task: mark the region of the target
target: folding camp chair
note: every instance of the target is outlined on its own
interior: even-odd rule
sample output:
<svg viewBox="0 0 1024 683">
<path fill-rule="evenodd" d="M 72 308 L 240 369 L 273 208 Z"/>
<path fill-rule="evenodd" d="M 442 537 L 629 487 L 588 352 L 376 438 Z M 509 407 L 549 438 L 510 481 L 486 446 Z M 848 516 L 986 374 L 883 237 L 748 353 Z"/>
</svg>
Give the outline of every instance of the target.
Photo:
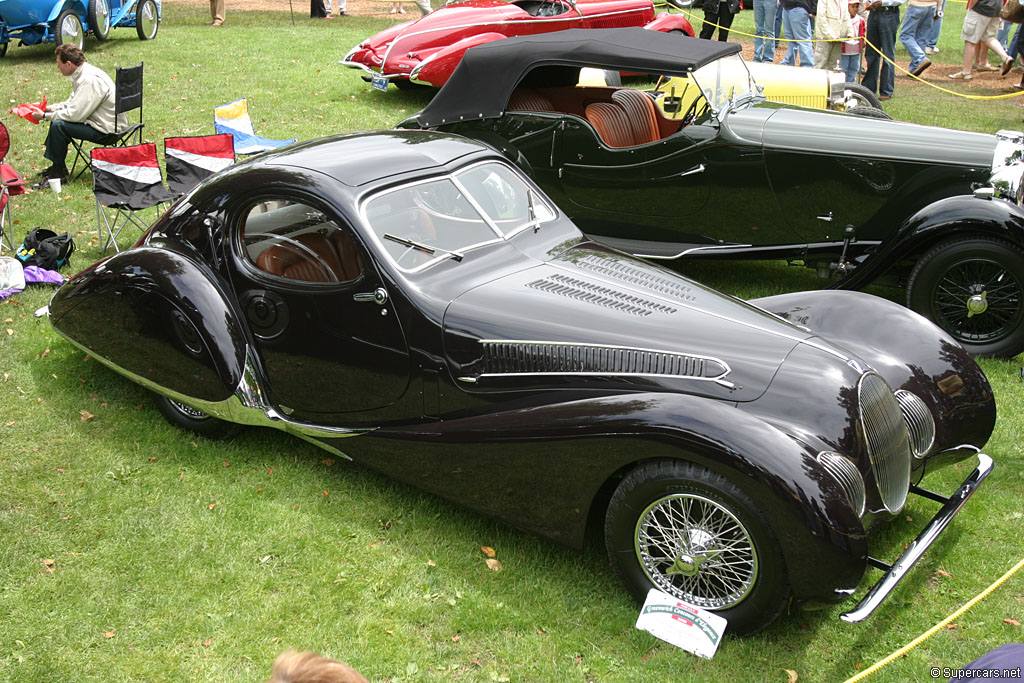
<svg viewBox="0 0 1024 683">
<path fill-rule="evenodd" d="M 90 158 L 84 147 L 85 143 L 108 147 L 123 147 L 133 142 L 137 144 L 142 144 L 143 114 L 143 61 L 133 67 L 117 67 L 115 77 L 115 120 L 121 120 L 121 115 L 138 110 L 138 121 L 131 123 L 124 128 L 108 135 L 96 142 L 72 138 L 71 143 L 75 150 L 75 158 L 69 173 L 69 179 L 75 179 L 81 176 L 90 165 Z M 74 172 L 80 160 L 84 164 L 77 173 Z"/>
<path fill-rule="evenodd" d="M 164 138 L 167 185 L 171 192 L 180 195 L 189 191 L 202 180 L 232 164 L 234 160 L 233 138 L 229 133 L 203 136 Z"/>
<path fill-rule="evenodd" d="M 125 147 L 91 149 L 91 163 L 93 170 L 93 185 L 97 206 L 97 220 L 101 242 L 106 227 L 107 237 L 102 247 L 103 252 L 111 245 L 118 251 L 116 239 L 125 225 L 132 224 L 144 232 L 150 226 L 139 214 L 142 210 L 160 206 L 177 198 L 164 187 L 154 142 Z M 113 209 L 113 215 L 108 215 L 107 209 Z"/>
<path fill-rule="evenodd" d="M 231 134 L 234 140 L 234 151 L 236 155 L 249 155 L 281 147 L 293 143 L 297 139 L 274 139 L 262 137 L 255 134 L 253 124 L 248 111 L 247 98 L 241 98 L 230 103 L 215 107 L 214 111 L 216 132 Z"/>
<path fill-rule="evenodd" d="M 10 147 L 10 140 L 8 130 L 4 124 L 0 122 L 0 249 L 2 249 L 5 235 L 6 236 L 8 249 L 13 252 L 15 248 L 13 241 L 13 220 L 9 203 L 10 196 L 24 193 L 24 181 L 12 167 L 3 162 Z"/>
</svg>

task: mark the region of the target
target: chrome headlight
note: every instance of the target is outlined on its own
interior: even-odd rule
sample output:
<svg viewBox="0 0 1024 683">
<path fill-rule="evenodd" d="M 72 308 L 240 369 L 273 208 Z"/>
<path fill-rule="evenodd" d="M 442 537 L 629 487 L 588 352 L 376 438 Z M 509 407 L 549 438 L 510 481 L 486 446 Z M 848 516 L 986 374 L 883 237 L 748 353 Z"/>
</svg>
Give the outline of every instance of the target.
<svg viewBox="0 0 1024 683">
<path fill-rule="evenodd" d="M 990 182 L 996 194 L 1019 205 L 1024 205 L 1024 133 L 1006 130 L 1001 130 L 996 135 L 997 141 L 995 150 L 993 154 L 992 171 Z"/>
<path fill-rule="evenodd" d="M 859 471 L 852 461 L 836 453 L 824 450 L 817 455 L 818 462 L 841 486 L 858 517 L 863 515 L 866 505 L 866 493 L 864 481 Z"/>
<path fill-rule="evenodd" d="M 935 424 L 933 416 L 924 401 L 910 391 L 902 390 L 897 390 L 894 394 L 899 404 L 906 422 L 912 450 L 916 458 L 923 458 L 933 446 L 935 435 Z"/>
</svg>

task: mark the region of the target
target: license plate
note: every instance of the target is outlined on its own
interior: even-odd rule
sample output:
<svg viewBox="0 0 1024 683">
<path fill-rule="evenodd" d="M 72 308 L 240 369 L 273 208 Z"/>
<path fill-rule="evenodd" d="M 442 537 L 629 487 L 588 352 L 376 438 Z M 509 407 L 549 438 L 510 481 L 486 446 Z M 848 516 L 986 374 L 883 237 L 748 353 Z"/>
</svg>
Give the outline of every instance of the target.
<svg viewBox="0 0 1024 683">
<path fill-rule="evenodd" d="M 388 79 L 384 75 L 380 74 L 375 74 L 372 76 L 371 87 L 375 89 L 382 91 L 386 91 L 388 87 Z"/>
</svg>

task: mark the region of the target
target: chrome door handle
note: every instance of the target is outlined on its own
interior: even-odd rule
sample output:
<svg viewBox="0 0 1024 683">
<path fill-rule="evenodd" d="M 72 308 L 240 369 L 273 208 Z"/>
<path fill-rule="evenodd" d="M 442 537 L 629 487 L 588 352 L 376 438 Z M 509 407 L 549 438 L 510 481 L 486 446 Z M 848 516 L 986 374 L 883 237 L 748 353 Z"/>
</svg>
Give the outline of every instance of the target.
<svg viewBox="0 0 1024 683">
<path fill-rule="evenodd" d="M 357 293 L 353 295 L 353 300 L 357 302 L 373 302 L 383 306 L 388 300 L 388 295 L 385 289 L 381 287 L 378 287 L 372 292 Z"/>
<path fill-rule="evenodd" d="M 704 172 L 706 169 L 703 163 L 696 166 L 682 173 L 678 174 L 678 177 L 684 177 Z"/>
</svg>

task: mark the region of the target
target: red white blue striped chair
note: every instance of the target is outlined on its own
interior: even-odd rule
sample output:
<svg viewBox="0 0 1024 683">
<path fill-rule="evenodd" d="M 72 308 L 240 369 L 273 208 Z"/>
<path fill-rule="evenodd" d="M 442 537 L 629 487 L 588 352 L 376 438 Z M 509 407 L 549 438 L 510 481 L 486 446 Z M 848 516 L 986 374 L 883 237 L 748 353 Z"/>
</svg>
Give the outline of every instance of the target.
<svg viewBox="0 0 1024 683">
<path fill-rule="evenodd" d="M 142 211 L 172 202 L 177 197 L 164 186 L 154 142 L 139 145 L 109 148 L 95 148 L 91 150 L 94 195 L 97 203 L 97 218 L 100 237 L 102 242 L 105 228 L 107 237 L 102 247 L 103 251 L 112 246 L 119 251 L 116 239 L 126 225 L 131 224 L 145 232 L 150 224 L 140 215 Z"/>
<path fill-rule="evenodd" d="M 169 191 L 179 195 L 185 194 L 207 177 L 231 165 L 234 161 L 233 137 L 229 134 L 216 134 L 214 135 L 183 137 L 170 137 L 164 139 L 165 149 L 166 178 Z"/>
</svg>

